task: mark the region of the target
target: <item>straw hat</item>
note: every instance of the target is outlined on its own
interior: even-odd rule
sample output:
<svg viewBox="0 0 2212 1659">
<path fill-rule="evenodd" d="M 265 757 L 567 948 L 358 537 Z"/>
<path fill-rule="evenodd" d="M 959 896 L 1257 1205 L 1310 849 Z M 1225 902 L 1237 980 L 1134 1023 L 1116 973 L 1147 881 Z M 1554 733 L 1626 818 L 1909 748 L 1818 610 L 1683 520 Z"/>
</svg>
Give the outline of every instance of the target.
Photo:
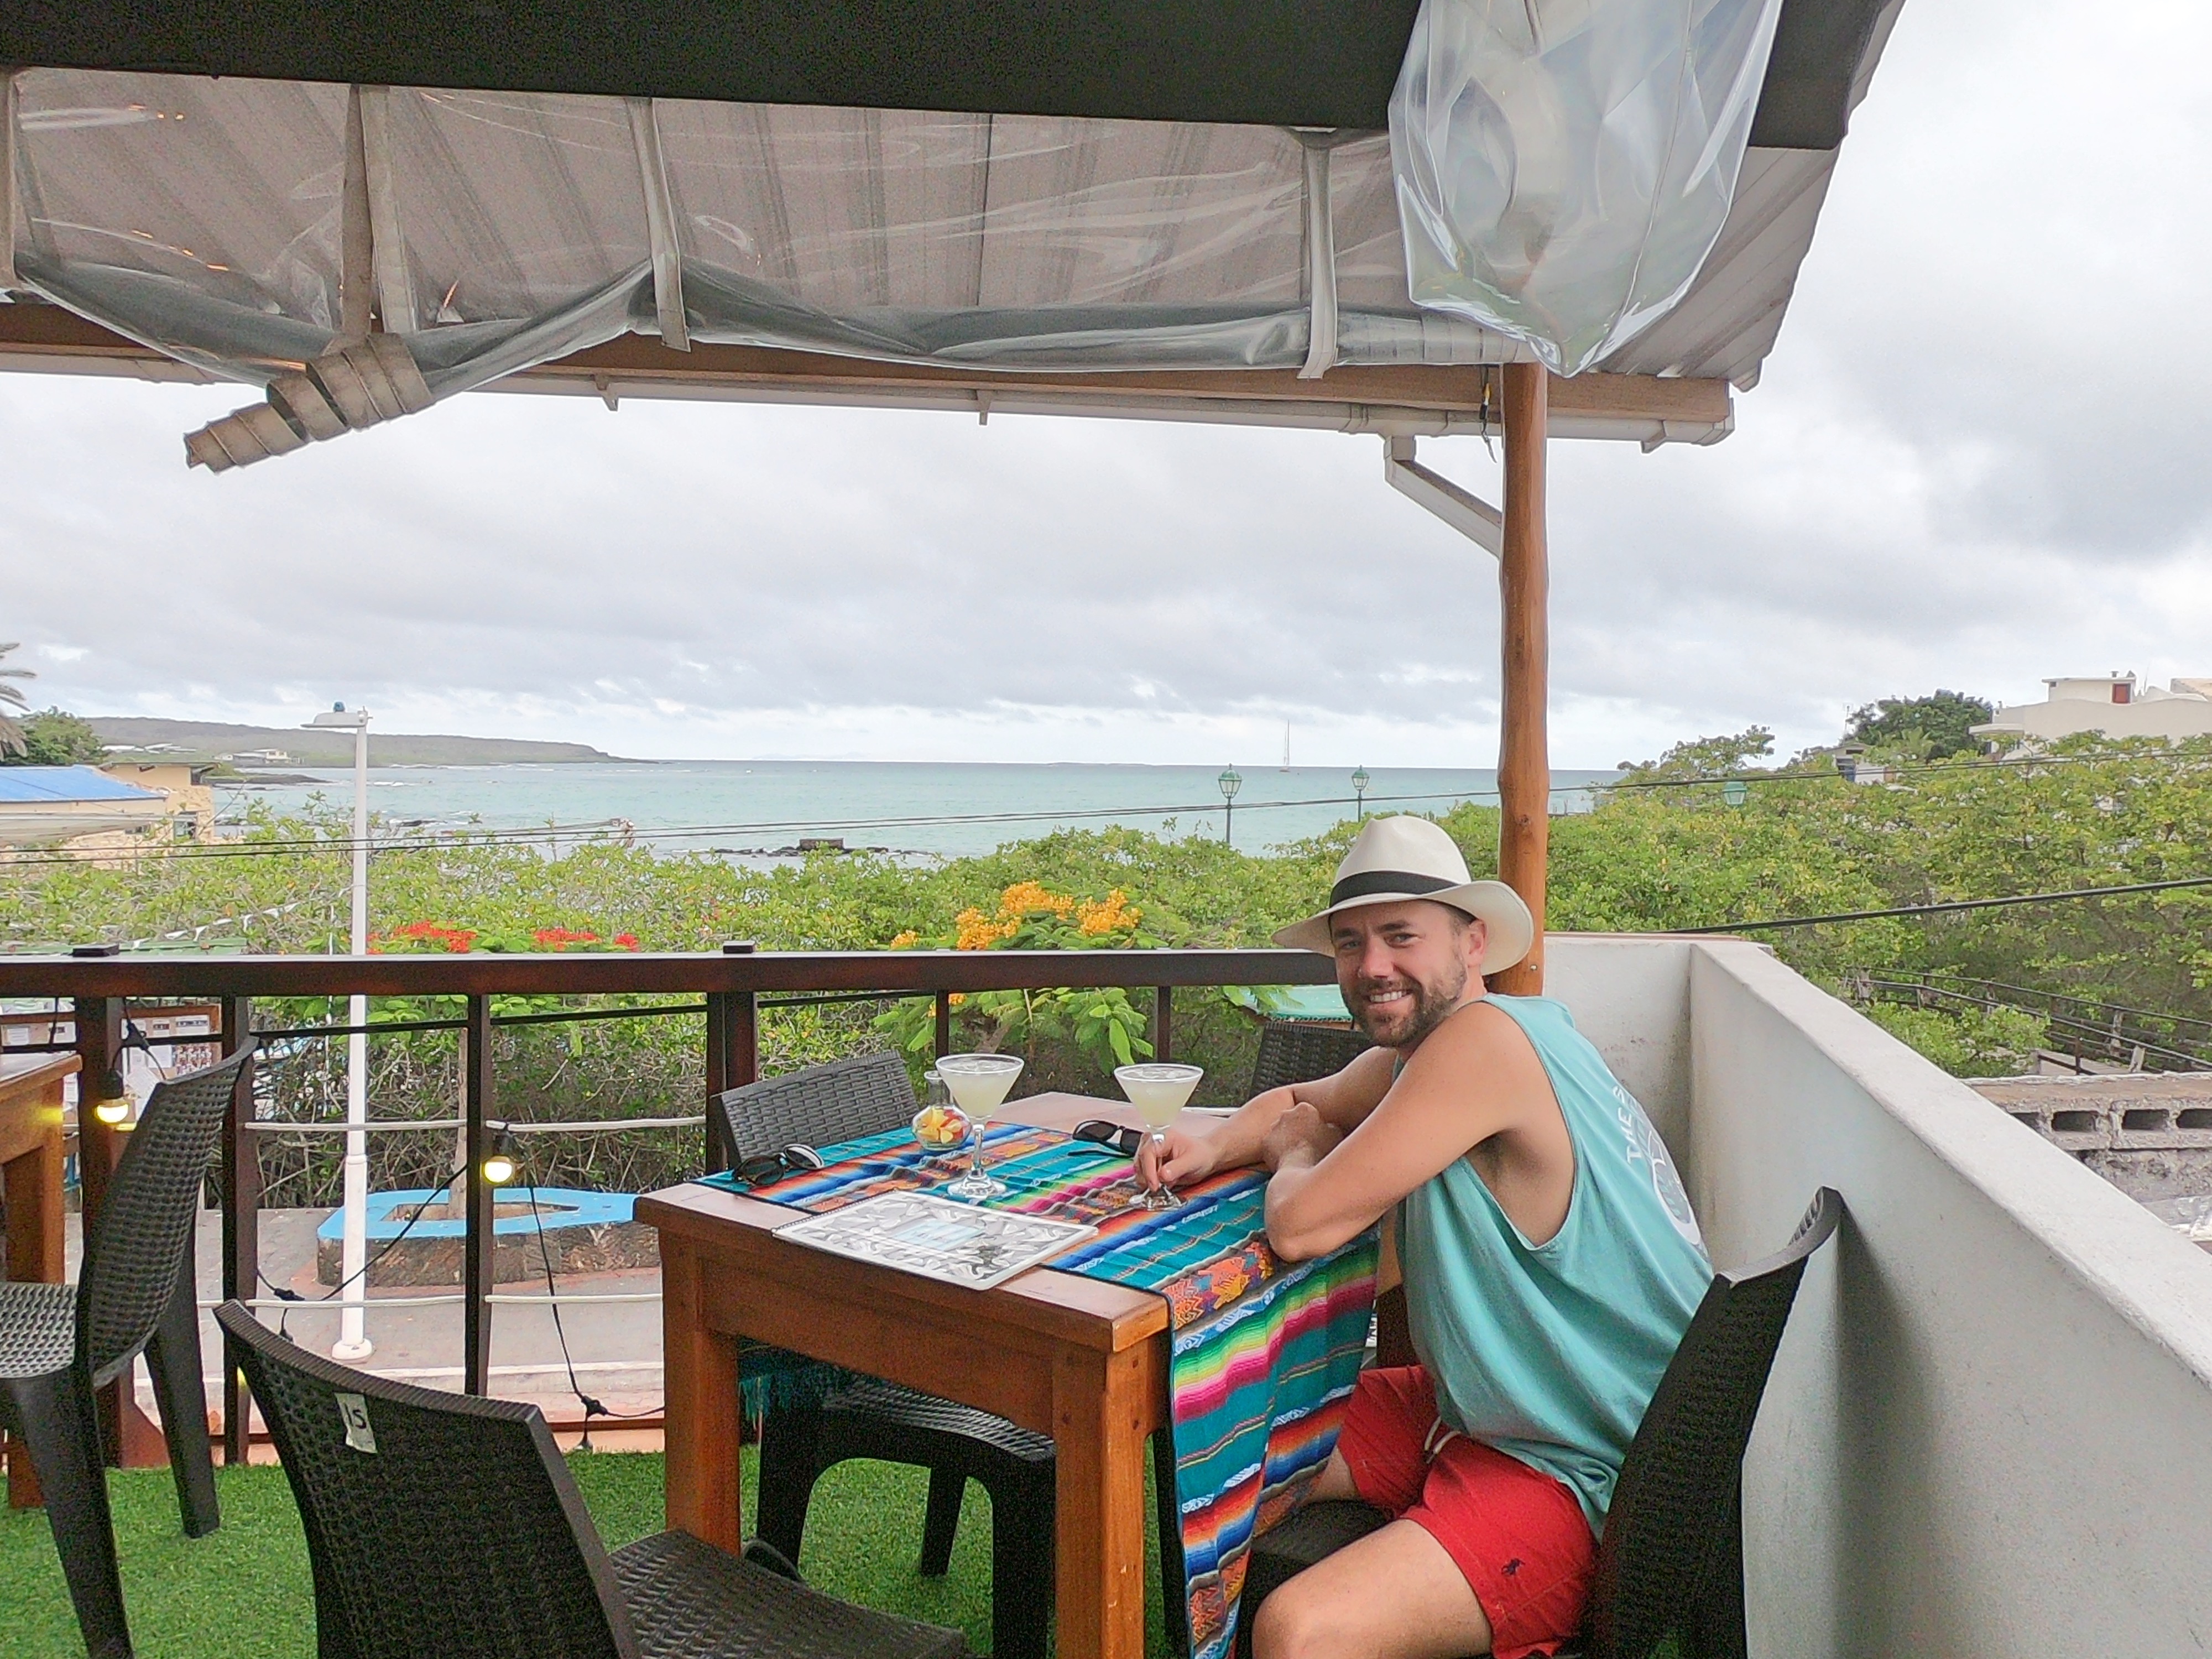
<svg viewBox="0 0 2212 1659">
<path fill-rule="evenodd" d="M 1336 912 L 1360 906 L 1426 898 L 1456 908 L 1486 924 L 1487 938 L 1480 972 L 1494 974 L 1523 959 L 1533 944 L 1534 923 L 1524 901 L 1511 888 L 1497 880 L 1471 880 L 1463 856 L 1447 832 L 1431 820 L 1408 815 L 1373 817 L 1364 825 L 1338 869 L 1328 906 L 1312 917 L 1274 933 L 1275 945 L 1333 955 L 1330 920 Z"/>
</svg>

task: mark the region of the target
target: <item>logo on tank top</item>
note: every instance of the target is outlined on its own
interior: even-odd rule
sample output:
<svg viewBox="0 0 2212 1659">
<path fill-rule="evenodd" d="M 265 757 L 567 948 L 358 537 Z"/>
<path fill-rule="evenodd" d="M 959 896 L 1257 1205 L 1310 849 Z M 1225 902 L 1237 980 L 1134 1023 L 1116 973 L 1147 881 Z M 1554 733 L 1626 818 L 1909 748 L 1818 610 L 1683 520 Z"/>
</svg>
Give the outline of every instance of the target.
<svg viewBox="0 0 2212 1659">
<path fill-rule="evenodd" d="M 1683 1237 L 1703 1250 L 1702 1236 L 1683 1184 L 1668 1151 L 1638 1103 L 1615 1080 L 1612 1090 L 1617 1103 L 1617 1120 L 1625 1137 L 1624 1154 L 1632 1168 L 1640 1160 L 1650 1168 L 1653 1189 L 1672 1224 Z"/>
</svg>

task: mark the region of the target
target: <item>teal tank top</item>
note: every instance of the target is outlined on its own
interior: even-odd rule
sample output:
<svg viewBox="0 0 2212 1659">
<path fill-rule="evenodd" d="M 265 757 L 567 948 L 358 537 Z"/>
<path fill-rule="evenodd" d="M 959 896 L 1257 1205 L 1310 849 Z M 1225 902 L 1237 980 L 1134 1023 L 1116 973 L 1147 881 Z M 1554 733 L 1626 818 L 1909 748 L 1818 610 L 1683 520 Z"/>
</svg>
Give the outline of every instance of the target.
<svg viewBox="0 0 2212 1659">
<path fill-rule="evenodd" d="M 1520 1024 L 1542 1060 L 1572 1141 L 1576 1167 L 1567 1217 L 1555 1237 L 1532 1245 L 1505 1214 L 1476 1170 L 1462 1157 L 1405 1198 L 1399 1209 L 1398 1240 L 1413 1342 L 1432 1382 L 1443 1424 L 1558 1479 L 1575 1492 L 1595 1533 L 1600 1532 L 1627 1448 L 1712 1276 L 1695 1218 L 1671 1158 L 1638 1103 L 1618 1081 L 1560 1002 L 1494 994 L 1486 1000 Z"/>
</svg>

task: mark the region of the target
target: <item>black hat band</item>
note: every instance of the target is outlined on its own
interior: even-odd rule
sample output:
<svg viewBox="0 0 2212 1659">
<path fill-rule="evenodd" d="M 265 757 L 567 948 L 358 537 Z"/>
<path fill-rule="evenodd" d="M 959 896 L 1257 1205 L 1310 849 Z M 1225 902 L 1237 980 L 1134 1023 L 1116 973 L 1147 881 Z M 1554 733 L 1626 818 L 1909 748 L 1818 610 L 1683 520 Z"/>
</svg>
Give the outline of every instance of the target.
<svg viewBox="0 0 2212 1659">
<path fill-rule="evenodd" d="M 1337 881 L 1331 890 L 1330 908 L 1337 907 L 1355 899 L 1385 894 L 1422 896 L 1463 884 L 1446 878 L 1405 872 L 1393 871 L 1373 871 L 1357 873 Z"/>
</svg>

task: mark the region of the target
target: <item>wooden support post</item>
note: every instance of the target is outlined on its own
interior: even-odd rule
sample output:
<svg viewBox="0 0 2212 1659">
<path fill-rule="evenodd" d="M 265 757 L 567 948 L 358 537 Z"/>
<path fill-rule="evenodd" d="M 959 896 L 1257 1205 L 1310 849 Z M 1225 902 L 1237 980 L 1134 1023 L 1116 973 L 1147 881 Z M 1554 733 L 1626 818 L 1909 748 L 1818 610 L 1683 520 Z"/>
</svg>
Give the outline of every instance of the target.
<svg viewBox="0 0 2212 1659">
<path fill-rule="evenodd" d="M 258 1281 L 258 1220 L 261 1186 L 258 1138 L 250 1127 L 255 1111 L 250 1073 L 242 1078 L 225 1118 L 221 1162 L 222 1219 L 222 1290 L 226 1299 L 253 1297 Z M 222 1407 L 224 1462 L 228 1467 L 245 1464 L 250 1447 L 250 1401 L 242 1374 L 239 1345 L 226 1334 L 222 1340 L 223 1370 Z M 224 1000 L 222 1049 L 227 1058 L 251 1044 L 251 999 L 235 996 Z"/>
<path fill-rule="evenodd" d="M 122 1068 L 125 1002 L 116 998 L 79 998 L 75 1000 L 74 1024 L 81 1069 L 78 1074 L 78 1161 L 83 1234 L 92 1236 L 106 1202 L 110 1180 L 128 1130 L 100 1122 L 93 1109 L 103 1094 L 103 1079 Z M 137 1406 L 131 1387 L 135 1366 L 100 1391 L 98 1400 L 102 1444 L 109 1463 L 127 1468 L 153 1467 L 167 1460 L 160 1431 Z"/>
<path fill-rule="evenodd" d="M 1490 978 L 1490 988 L 1511 994 L 1537 994 L 1543 989 L 1543 949 L 1550 787 L 1547 734 L 1548 586 L 1546 507 L 1547 374 L 1540 364 L 1508 364 L 1504 372 L 1504 500 L 1500 575 L 1503 707 L 1498 771 L 1500 801 L 1499 878 L 1522 895 L 1535 922 L 1535 940 L 1524 961 Z"/>
<path fill-rule="evenodd" d="M 724 1138 L 714 1098 L 732 1086 L 729 1079 L 731 1008 L 727 993 L 711 992 L 707 994 L 704 1040 L 704 1112 L 702 1165 L 708 1174 L 732 1167 L 732 1160 Z"/>
<path fill-rule="evenodd" d="M 759 1080 L 758 1002 L 757 992 L 748 989 L 709 994 L 708 998 L 708 1093 L 711 1096 Z M 706 1129 L 707 1159 L 709 1170 L 727 1170 L 735 1164 L 735 1148 L 727 1144 L 721 1122 L 709 1101 Z M 724 955 L 749 956 L 757 952 L 754 940 L 731 940 L 720 946 Z"/>
<path fill-rule="evenodd" d="M 759 1079 L 758 1003 L 756 992 L 746 990 L 730 994 L 731 1010 L 728 1042 L 730 1088 L 746 1086 Z"/>
<path fill-rule="evenodd" d="M 88 1235 L 103 1206 L 115 1158 L 119 1153 L 119 1131 L 99 1121 L 92 1109 L 103 1095 L 103 1081 L 112 1070 L 119 1072 L 122 1061 L 124 1003 L 118 998 L 78 998 L 74 1002 L 74 1027 L 80 1066 L 78 1075 L 78 1157 L 83 1228 Z"/>
<path fill-rule="evenodd" d="M 950 994 L 941 991 L 936 994 L 934 1006 L 933 1053 L 934 1058 L 942 1059 L 951 1049 L 951 1008 Z"/>
<path fill-rule="evenodd" d="M 464 1036 L 463 1098 L 466 1156 L 464 1282 L 464 1381 L 465 1392 L 482 1396 L 489 1392 L 492 1310 L 488 1298 L 492 1291 L 495 1259 L 494 1189 L 483 1170 L 493 1141 L 489 1124 L 493 1091 L 492 1040 L 489 998 L 472 994 L 466 999 L 466 1025 Z M 365 1282 L 356 1293 L 366 1294 Z"/>
<path fill-rule="evenodd" d="M 730 1146 L 713 1097 L 758 1079 L 757 998 L 754 992 L 709 993 L 707 998 L 705 1160 L 708 1171 L 728 1170 L 735 1162 L 734 1148 Z"/>
<path fill-rule="evenodd" d="M 1155 989 L 1155 1012 L 1152 1037 L 1152 1060 L 1162 1063 L 1172 1060 L 1173 1025 L 1172 988 L 1163 984 Z"/>
</svg>

